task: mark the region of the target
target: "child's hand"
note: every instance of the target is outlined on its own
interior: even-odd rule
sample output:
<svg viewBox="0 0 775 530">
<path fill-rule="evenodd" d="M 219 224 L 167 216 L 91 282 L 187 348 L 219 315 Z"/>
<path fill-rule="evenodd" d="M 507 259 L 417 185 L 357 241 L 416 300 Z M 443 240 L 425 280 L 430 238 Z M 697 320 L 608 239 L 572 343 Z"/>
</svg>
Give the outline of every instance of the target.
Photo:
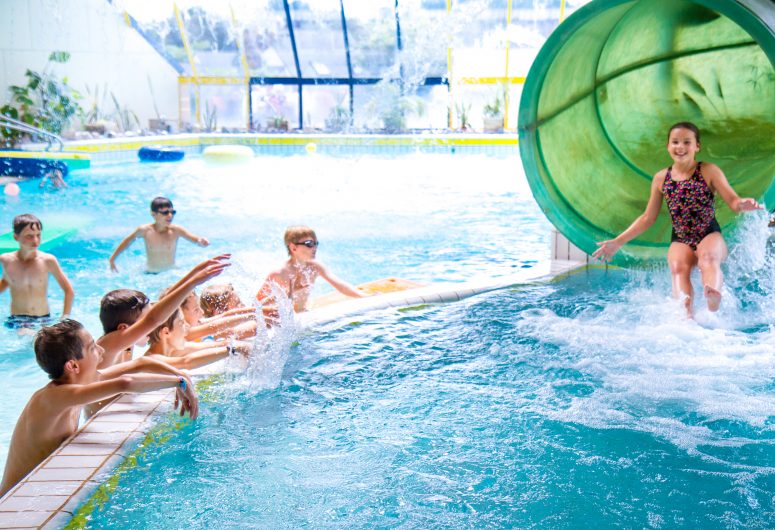
<svg viewBox="0 0 775 530">
<path fill-rule="evenodd" d="M 109 261 L 110 265 L 111 271 L 117 273 L 119 272 L 114 261 L 112 260 Z"/>
<path fill-rule="evenodd" d="M 225 253 L 213 257 L 200 263 L 193 267 L 189 274 L 195 274 L 203 270 L 209 266 L 223 262 L 231 258 L 231 253 Z"/>
<path fill-rule="evenodd" d="M 209 246 L 209 240 L 203 237 L 201 237 L 197 239 L 197 244 L 202 247 L 206 247 Z"/>
<path fill-rule="evenodd" d="M 218 262 L 210 265 L 194 274 L 191 279 L 195 286 L 206 282 L 222 273 L 224 269 L 232 265 L 229 263 L 222 263 Z"/>
<path fill-rule="evenodd" d="M 760 210 L 764 207 L 758 203 L 755 199 L 751 198 L 743 198 L 738 202 L 739 211 L 742 212 Z"/>
<path fill-rule="evenodd" d="M 615 240 L 605 240 L 607 241 L 598 242 L 597 244 L 599 248 L 592 254 L 593 258 L 606 262 L 610 261 L 614 254 L 620 249 L 621 245 Z"/>
<path fill-rule="evenodd" d="M 176 396 L 174 406 L 176 410 L 180 404 L 180 415 L 183 416 L 187 411 L 192 420 L 198 416 L 198 399 L 191 381 L 190 378 L 186 377 L 186 386 L 185 390 L 179 387 L 176 387 Z"/>
</svg>

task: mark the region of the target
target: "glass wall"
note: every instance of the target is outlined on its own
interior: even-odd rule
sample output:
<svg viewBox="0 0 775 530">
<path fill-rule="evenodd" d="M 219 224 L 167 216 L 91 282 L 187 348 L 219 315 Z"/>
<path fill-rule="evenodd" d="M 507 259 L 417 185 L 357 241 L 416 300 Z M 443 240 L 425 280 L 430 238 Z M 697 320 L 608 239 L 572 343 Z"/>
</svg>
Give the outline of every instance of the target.
<svg viewBox="0 0 775 530">
<path fill-rule="evenodd" d="M 125 13 L 135 27 L 179 72 L 182 128 L 266 131 L 295 130 L 396 132 L 423 129 L 491 131 L 514 130 L 522 82 L 543 42 L 559 23 L 588 0 L 233 0 L 218 2 L 204 0 L 115 0 L 111 3 Z"/>
</svg>

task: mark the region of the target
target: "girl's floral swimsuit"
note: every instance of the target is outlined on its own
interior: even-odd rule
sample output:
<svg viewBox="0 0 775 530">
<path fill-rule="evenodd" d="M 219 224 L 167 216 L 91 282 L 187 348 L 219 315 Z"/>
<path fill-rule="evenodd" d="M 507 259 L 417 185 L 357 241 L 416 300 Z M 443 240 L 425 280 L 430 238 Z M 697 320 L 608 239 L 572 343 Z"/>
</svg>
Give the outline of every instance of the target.
<svg viewBox="0 0 775 530">
<path fill-rule="evenodd" d="M 705 181 L 701 174 L 701 162 L 698 162 L 695 170 L 689 179 L 681 181 L 675 181 L 672 177 L 672 165 L 668 169 L 662 189 L 671 217 L 673 227 L 671 242 L 679 242 L 689 245 L 691 249 L 696 251 L 697 245 L 709 234 L 722 231 L 715 217 L 714 194 Z"/>
</svg>

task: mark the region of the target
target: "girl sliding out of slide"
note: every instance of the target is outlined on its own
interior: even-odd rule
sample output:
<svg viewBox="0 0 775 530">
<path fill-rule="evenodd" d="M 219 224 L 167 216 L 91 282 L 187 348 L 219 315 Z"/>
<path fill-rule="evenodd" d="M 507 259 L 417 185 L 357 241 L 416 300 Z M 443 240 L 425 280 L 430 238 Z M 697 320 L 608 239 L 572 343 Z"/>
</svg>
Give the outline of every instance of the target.
<svg viewBox="0 0 775 530">
<path fill-rule="evenodd" d="M 700 132 L 696 125 L 689 122 L 680 122 L 669 128 L 667 150 L 674 163 L 670 167 L 660 170 L 653 178 L 650 197 L 645 210 L 628 228 L 614 239 L 599 242 L 593 257 L 607 262 L 626 243 L 643 233 L 656 221 L 664 197 L 671 217 L 673 229 L 667 258 L 671 273 L 673 297 L 683 297 L 688 316 L 692 316 L 693 291 L 690 276 L 693 266 L 699 266 L 709 311 L 717 311 L 720 305 L 723 277 L 720 267 L 727 255 L 727 247 L 715 216 L 714 198 L 717 192 L 732 210 L 739 213 L 763 208 L 752 198 L 740 198 L 731 187 L 722 171 L 715 164 L 698 162 L 695 157 L 700 150 Z"/>
</svg>

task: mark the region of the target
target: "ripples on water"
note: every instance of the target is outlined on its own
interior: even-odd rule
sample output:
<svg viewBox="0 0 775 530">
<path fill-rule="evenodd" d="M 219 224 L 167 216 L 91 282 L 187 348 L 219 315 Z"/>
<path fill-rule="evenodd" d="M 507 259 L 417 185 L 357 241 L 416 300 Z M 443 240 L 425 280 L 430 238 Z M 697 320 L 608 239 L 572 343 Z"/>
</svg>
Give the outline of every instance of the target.
<svg viewBox="0 0 775 530">
<path fill-rule="evenodd" d="M 239 377 L 223 386 L 195 423 L 176 433 L 169 443 L 149 449 L 136 469 L 123 478 L 113 499 L 94 515 L 93 528 L 134 526 L 371 528 L 376 527 L 536 527 L 767 528 L 774 521 L 775 459 L 773 420 L 775 413 L 772 256 L 764 253 L 766 234 L 762 219 L 752 216 L 735 235 L 723 310 L 714 315 L 701 308 L 701 296 L 695 321 L 687 321 L 680 305 L 669 297 L 670 279 L 665 268 L 649 271 L 586 271 L 553 283 L 504 290 L 453 304 L 374 313 L 359 321 L 310 333 L 288 328 L 278 334 L 287 356 L 277 384 L 251 385 Z"/>
</svg>

